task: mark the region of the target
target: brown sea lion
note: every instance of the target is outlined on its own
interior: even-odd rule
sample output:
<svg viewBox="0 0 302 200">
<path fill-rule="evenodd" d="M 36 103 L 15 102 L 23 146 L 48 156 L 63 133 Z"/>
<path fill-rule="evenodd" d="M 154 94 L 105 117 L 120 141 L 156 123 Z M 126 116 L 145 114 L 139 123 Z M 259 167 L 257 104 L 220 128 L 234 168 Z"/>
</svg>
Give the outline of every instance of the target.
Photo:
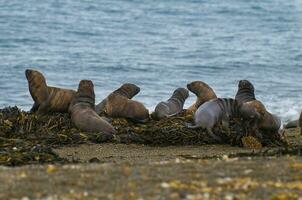
<svg viewBox="0 0 302 200">
<path fill-rule="evenodd" d="M 118 94 L 125 97 L 129 99 L 131 99 L 137 94 L 140 92 L 140 88 L 134 84 L 128 83 L 126 83 L 121 86 L 121 87 L 111 93 L 113 93 Z M 107 102 L 107 98 L 105 99 L 97 105 L 95 109 L 98 114 L 104 113 L 105 106 Z"/>
<path fill-rule="evenodd" d="M 170 117 L 176 115 L 182 111 L 186 99 L 188 98 L 189 94 L 188 90 L 184 88 L 179 88 L 175 90 L 172 95 L 167 101 L 163 101 L 158 104 L 157 105 L 153 114 L 151 115 L 156 119 L 161 119 L 166 117 Z"/>
<path fill-rule="evenodd" d="M 107 98 L 105 99 L 100 103 L 96 106 L 96 111 L 99 115 L 103 113 L 109 117 L 118 117 L 131 119 L 131 120 L 144 123 L 148 121 L 149 119 L 149 112 L 142 103 L 130 99 L 140 91 L 139 87 L 133 84 L 126 83 L 116 90 L 107 96 Z"/>
<path fill-rule="evenodd" d="M 189 83 L 187 86 L 188 90 L 195 94 L 197 97 L 197 99 L 195 103 L 188 108 L 189 111 L 195 112 L 198 108 L 199 106 L 208 101 L 212 99 L 216 99 L 217 97 L 213 89 L 207 84 L 201 81 L 196 81 Z"/>
<path fill-rule="evenodd" d="M 28 81 L 29 90 L 32 97 L 34 101 L 34 104 L 30 111 L 32 112 L 36 112 L 39 114 L 45 114 L 49 112 L 68 112 L 68 107 L 76 92 L 73 90 L 47 86 L 47 84 L 45 78 L 42 73 L 39 72 L 39 71 L 27 69 L 25 72 L 26 77 Z"/>
<path fill-rule="evenodd" d="M 113 134 L 117 132 L 116 131 L 112 125 L 103 119 L 96 113 L 94 109 L 95 107 L 95 99 L 94 86 L 91 80 L 82 80 L 79 84 L 78 89 L 75 96 L 72 101 L 69 108 L 69 114 L 70 112 L 72 122 L 74 123 L 76 127 L 83 131 L 92 132 L 96 132 L 109 133 Z"/>
<path fill-rule="evenodd" d="M 238 91 L 235 97 L 235 98 L 238 102 L 239 103 L 244 105 L 250 109 L 248 110 L 256 110 L 259 114 L 258 126 L 260 130 L 266 131 L 270 131 L 275 132 L 279 130 L 281 126 L 281 120 L 275 115 L 274 115 L 267 111 L 267 110 L 263 104 L 255 98 L 254 87 L 252 83 L 246 80 L 240 80 L 238 86 Z M 253 113 L 250 114 L 253 115 Z"/>
</svg>

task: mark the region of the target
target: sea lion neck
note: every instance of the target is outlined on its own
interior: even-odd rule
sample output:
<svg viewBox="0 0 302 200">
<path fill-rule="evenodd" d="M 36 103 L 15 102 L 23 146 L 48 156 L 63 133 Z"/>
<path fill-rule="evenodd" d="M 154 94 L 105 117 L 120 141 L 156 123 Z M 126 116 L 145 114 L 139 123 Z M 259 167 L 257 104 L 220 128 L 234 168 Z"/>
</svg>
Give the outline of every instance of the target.
<svg viewBox="0 0 302 200">
<path fill-rule="evenodd" d="M 93 107 L 95 106 L 95 97 L 94 86 L 92 82 L 93 81 L 87 80 L 81 80 L 79 84 L 78 90 L 76 94 L 76 96 L 77 102 L 86 103 L 87 103 Z"/>
</svg>

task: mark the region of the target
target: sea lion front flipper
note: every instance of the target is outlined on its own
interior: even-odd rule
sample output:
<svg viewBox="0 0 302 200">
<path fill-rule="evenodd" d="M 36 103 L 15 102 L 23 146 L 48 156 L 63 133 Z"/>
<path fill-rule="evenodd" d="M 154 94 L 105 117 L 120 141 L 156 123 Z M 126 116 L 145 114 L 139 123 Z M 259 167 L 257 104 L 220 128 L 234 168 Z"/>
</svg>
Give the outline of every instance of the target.
<svg viewBox="0 0 302 200">
<path fill-rule="evenodd" d="M 38 109 L 36 113 L 39 115 L 43 115 L 47 113 L 48 113 L 49 109 L 50 111 L 49 100 L 46 101 L 42 103 L 41 104 Z"/>
<path fill-rule="evenodd" d="M 31 113 L 36 112 L 39 108 L 40 105 L 36 102 L 35 102 L 30 110 Z"/>
</svg>

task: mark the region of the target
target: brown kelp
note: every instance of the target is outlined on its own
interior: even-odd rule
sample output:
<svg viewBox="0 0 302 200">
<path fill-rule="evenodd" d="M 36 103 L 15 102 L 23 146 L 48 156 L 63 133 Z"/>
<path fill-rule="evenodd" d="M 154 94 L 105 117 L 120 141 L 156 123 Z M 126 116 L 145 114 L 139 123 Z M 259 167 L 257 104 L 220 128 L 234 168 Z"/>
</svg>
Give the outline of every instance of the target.
<svg viewBox="0 0 302 200">
<path fill-rule="evenodd" d="M 142 124 L 119 118 L 112 119 L 108 119 L 117 131 L 116 135 L 97 133 L 86 133 L 79 130 L 74 127 L 68 114 L 55 114 L 42 116 L 20 110 L 16 107 L 8 107 L 0 110 L 0 165 L 5 165 L 12 166 L 26 164 L 48 163 L 59 162 L 67 162 L 54 153 L 52 149 L 58 147 L 88 143 L 116 142 L 117 143 L 139 143 L 151 145 L 191 145 L 212 144 L 216 142 L 202 129 L 188 129 L 184 123 L 192 121 L 192 113 L 184 111 L 176 116 L 169 118 L 164 118 L 159 121 L 151 120 L 147 123 Z M 242 146 L 257 147 L 260 145 L 280 145 L 284 144 L 278 134 L 262 134 L 262 138 L 254 134 L 252 129 L 246 125 L 242 125 L 240 119 L 232 119 L 230 126 L 231 131 L 226 132 L 219 125 L 214 128 L 214 133 L 218 136 L 222 138 L 224 143 L 229 144 Z"/>
</svg>

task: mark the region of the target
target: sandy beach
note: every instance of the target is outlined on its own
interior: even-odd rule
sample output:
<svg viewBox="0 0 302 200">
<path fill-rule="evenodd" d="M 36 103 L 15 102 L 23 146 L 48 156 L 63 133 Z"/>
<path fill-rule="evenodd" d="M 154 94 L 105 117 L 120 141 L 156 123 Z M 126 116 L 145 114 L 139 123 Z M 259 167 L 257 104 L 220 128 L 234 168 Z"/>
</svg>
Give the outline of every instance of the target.
<svg viewBox="0 0 302 200">
<path fill-rule="evenodd" d="M 0 167 L 0 199 L 136 199 L 298 199 L 302 194 L 302 160 L 298 150 L 288 153 L 277 148 L 263 148 L 259 150 L 221 145 L 168 146 L 160 147 L 132 144 L 118 144 L 107 143 L 103 144 L 87 144 L 62 147 L 54 150 L 60 157 L 68 159 L 72 164 L 61 164 L 27 165 L 19 167 Z M 291 129 L 285 133 L 286 139 L 292 147 L 298 145 L 301 140 L 299 129 Z"/>
</svg>

